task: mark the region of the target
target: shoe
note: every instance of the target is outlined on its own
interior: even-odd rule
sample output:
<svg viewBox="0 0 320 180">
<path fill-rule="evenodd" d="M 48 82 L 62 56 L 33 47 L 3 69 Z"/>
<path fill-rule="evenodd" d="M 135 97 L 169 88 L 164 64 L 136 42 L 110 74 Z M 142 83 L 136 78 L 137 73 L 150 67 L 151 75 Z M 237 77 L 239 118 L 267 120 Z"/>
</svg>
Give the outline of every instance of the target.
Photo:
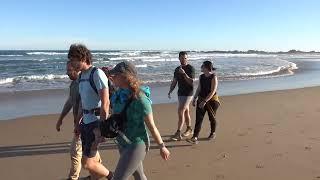
<svg viewBox="0 0 320 180">
<path fill-rule="evenodd" d="M 187 143 L 188 142 L 192 144 L 198 144 L 198 142 L 199 142 L 197 137 L 193 137 L 189 139 L 187 139 Z"/>
<path fill-rule="evenodd" d="M 210 133 L 209 137 L 208 135 L 208 140 L 215 139 L 216 137 L 216 133 L 212 132 L 214 133 Z"/>
<path fill-rule="evenodd" d="M 193 130 L 191 128 L 187 128 L 187 130 L 181 135 L 184 137 L 189 137 L 187 136 L 193 135 Z"/>
<path fill-rule="evenodd" d="M 171 140 L 176 141 L 181 141 L 182 139 L 181 133 L 177 131 L 171 138 Z"/>
<path fill-rule="evenodd" d="M 89 176 L 79 178 L 79 180 L 90 180 L 91 178 L 90 174 Z M 70 177 L 70 179 L 71 179 L 71 178 Z"/>
</svg>

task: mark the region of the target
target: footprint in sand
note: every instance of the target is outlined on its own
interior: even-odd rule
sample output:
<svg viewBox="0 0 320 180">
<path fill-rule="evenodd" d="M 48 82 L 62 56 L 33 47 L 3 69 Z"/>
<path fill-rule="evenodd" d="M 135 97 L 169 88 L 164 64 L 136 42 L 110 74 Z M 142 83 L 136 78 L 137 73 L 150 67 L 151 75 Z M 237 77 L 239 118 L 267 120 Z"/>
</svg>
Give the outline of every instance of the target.
<svg viewBox="0 0 320 180">
<path fill-rule="evenodd" d="M 266 123 L 262 125 L 269 126 L 276 126 L 278 124 L 276 123 Z"/>
<path fill-rule="evenodd" d="M 248 132 L 242 132 L 238 133 L 238 136 L 245 136 L 249 134 Z"/>
<path fill-rule="evenodd" d="M 228 157 L 227 153 L 223 153 L 219 154 L 217 157 L 216 155 L 216 160 L 220 160 L 225 159 Z"/>
<path fill-rule="evenodd" d="M 158 173 L 158 171 L 154 170 L 152 170 L 151 173 L 154 174 Z"/>
<path fill-rule="evenodd" d="M 306 150 L 310 151 L 312 148 L 312 146 L 305 146 L 305 150 Z"/>
<path fill-rule="evenodd" d="M 225 176 L 222 174 L 217 174 L 213 180 L 216 180 L 225 179 Z"/>
<path fill-rule="evenodd" d="M 256 168 L 260 169 L 265 167 L 264 166 L 262 163 L 258 163 L 256 166 Z"/>
<path fill-rule="evenodd" d="M 283 154 L 281 153 L 275 153 L 274 156 L 275 158 L 279 158 L 283 157 Z"/>
</svg>

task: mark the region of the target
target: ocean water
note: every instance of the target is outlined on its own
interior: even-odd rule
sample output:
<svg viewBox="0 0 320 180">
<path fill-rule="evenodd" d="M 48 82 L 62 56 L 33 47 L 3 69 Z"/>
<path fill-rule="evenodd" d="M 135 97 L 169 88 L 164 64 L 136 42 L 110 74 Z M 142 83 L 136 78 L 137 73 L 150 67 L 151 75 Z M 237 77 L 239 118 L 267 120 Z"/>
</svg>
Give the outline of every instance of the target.
<svg viewBox="0 0 320 180">
<path fill-rule="evenodd" d="M 67 51 L 0 51 L 0 92 L 22 91 L 52 89 L 65 89 L 70 82 L 65 73 L 65 69 L 67 58 Z M 194 51 L 189 53 L 189 63 L 196 68 L 196 76 L 198 77 L 200 73 L 200 67 L 203 61 L 208 60 L 213 62 L 219 76 L 219 81 L 236 81 L 257 79 L 266 78 L 274 78 L 284 76 L 291 76 L 295 74 L 295 70 L 299 69 L 295 61 L 302 59 L 312 60 L 316 61 L 320 59 L 320 55 L 316 54 L 293 55 L 291 54 L 244 54 L 216 53 L 201 51 Z M 150 84 L 169 83 L 173 76 L 174 69 L 179 66 L 178 51 L 145 51 L 135 50 L 129 51 L 125 51 L 92 51 L 95 66 L 113 66 L 123 60 L 131 61 L 137 68 L 139 75 L 143 82 Z"/>
<path fill-rule="evenodd" d="M 14 118 L 34 115 L 60 113 L 68 94 L 68 88 L 70 81 L 65 74 L 65 69 L 67 58 L 67 51 L 0 51 L 0 120 L 6 120 Z M 203 61 L 207 60 L 211 60 L 216 68 L 219 79 L 218 93 L 220 96 L 279 90 L 299 88 L 315 86 L 320 86 L 320 54 L 246 54 L 216 53 L 200 51 L 199 52 L 189 52 L 190 63 L 196 68 L 197 77 L 200 73 L 200 67 Z M 140 78 L 152 88 L 151 98 L 154 104 L 165 103 L 172 103 L 177 101 L 176 89 L 172 96 L 172 99 L 168 99 L 167 94 L 170 82 L 173 77 L 173 71 L 179 65 L 178 52 L 174 51 L 93 51 L 94 63 L 97 67 L 106 66 L 113 66 L 119 62 L 125 60 L 130 61 L 136 65 Z"/>
</svg>

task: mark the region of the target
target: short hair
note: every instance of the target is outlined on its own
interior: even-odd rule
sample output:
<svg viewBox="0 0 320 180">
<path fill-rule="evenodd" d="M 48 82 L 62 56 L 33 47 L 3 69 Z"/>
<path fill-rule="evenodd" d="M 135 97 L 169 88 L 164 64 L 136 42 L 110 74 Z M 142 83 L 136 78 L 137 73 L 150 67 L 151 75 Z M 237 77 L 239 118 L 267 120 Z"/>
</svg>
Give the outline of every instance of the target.
<svg viewBox="0 0 320 180">
<path fill-rule="evenodd" d="M 186 55 L 188 55 L 186 51 L 183 51 L 179 52 L 179 57 Z"/>
<path fill-rule="evenodd" d="M 88 64 L 92 64 L 92 55 L 90 51 L 85 45 L 81 44 L 72 44 L 69 49 L 68 55 L 68 59 L 74 58 L 78 58 L 80 61 L 84 61 Z"/>
</svg>

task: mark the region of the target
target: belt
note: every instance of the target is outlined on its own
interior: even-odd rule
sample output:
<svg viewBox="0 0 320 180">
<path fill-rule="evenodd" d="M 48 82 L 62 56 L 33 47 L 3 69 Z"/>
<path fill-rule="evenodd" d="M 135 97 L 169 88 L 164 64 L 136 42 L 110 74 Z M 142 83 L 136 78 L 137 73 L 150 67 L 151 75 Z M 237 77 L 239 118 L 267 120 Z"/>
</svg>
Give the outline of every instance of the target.
<svg viewBox="0 0 320 180">
<path fill-rule="evenodd" d="M 100 114 L 100 108 L 96 108 L 89 110 L 83 109 L 83 113 L 86 114 L 93 114 L 97 116 L 101 115 Z"/>
</svg>

